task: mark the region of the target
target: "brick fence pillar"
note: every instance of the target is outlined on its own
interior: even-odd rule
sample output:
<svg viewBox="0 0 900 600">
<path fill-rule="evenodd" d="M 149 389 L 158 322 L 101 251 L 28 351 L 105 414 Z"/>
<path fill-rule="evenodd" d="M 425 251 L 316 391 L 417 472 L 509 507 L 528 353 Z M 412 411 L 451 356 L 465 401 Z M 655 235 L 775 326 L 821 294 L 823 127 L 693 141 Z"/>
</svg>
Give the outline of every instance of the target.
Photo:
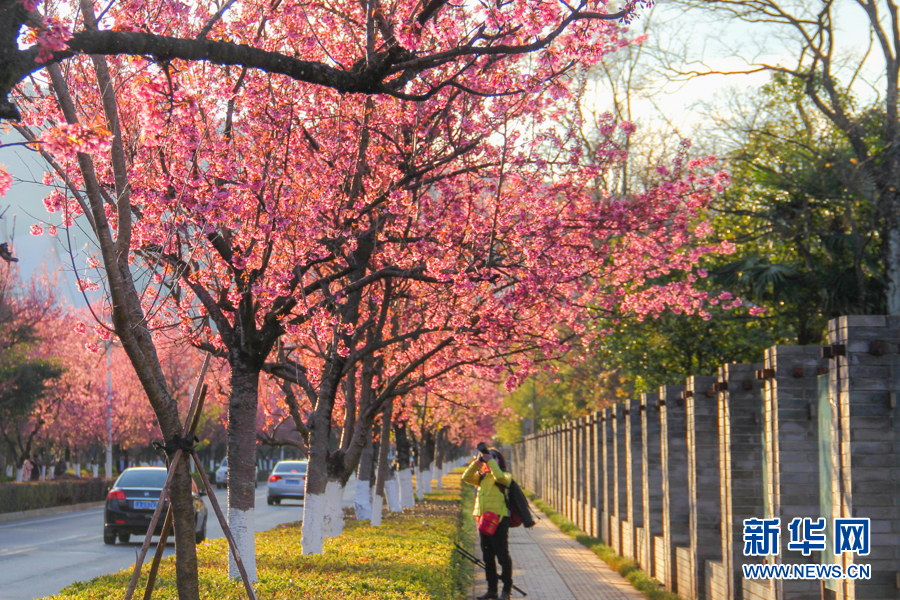
<svg viewBox="0 0 900 600">
<path fill-rule="evenodd" d="M 614 478 L 613 516 L 611 522 L 611 534 L 614 550 L 622 556 L 626 556 L 626 549 L 624 548 L 625 536 L 623 523 L 627 520 L 628 493 L 627 482 L 627 468 L 625 462 L 626 455 L 625 448 L 626 440 L 624 414 L 625 406 L 617 402 L 612 408 L 611 420 L 612 424 L 612 438 Z"/>
<path fill-rule="evenodd" d="M 706 563 L 721 560 L 721 506 L 719 490 L 719 450 L 716 394 L 712 390 L 713 384 L 717 383 L 717 378 L 708 376 L 692 376 L 687 379 L 687 389 L 684 393 L 686 398 L 687 422 L 688 475 L 691 502 L 690 519 L 690 575 L 692 579 L 690 591 L 682 590 L 680 583 L 678 594 L 693 600 L 706 600 L 706 587 L 705 583 Z"/>
<path fill-rule="evenodd" d="M 663 503 L 662 544 L 663 550 L 657 562 L 655 577 L 665 585 L 667 592 L 679 592 L 680 584 L 677 579 L 676 547 L 690 547 L 690 496 L 688 487 L 686 421 L 685 399 L 680 395 L 687 389 L 684 385 L 666 385 L 660 387 L 660 458 L 661 462 Z"/>
<path fill-rule="evenodd" d="M 642 432 L 641 407 L 639 398 L 632 398 L 623 402 L 624 407 L 626 465 L 627 499 L 626 517 L 627 521 L 628 538 L 624 533 L 625 526 L 623 524 L 623 538 L 630 539 L 630 554 L 625 554 L 626 557 L 639 561 L 640 557 L 640 533 L 643 528 L 643 519 Z"/>
<path fill-rule="evenodd" d="M 591 431 L 592 443 L 592 460 L 594 467 L 592 473 L 591 484 L 593 488 L 593 496 L 594 500 L 592 513 L 593 527 L 590 535 L 602 539 L 603 534 L 602 525 L 603 519 L 605 492 L 603 476 L 604 468 L 602 445 L 602 413 L 598 411 L 593 414 Z"/>
<path fill-rule="evenodd" d="M 640 404 L 642 431 L 642 497 L 644 538 L 645 542 L 642 554 L 639 559 L 642 569 L 651 576 L 661 580 L 655 569 L 655 550 L 656 538 L 662 534 L 662 513 L 663 509 L 662 492 L 662 470 L 661 459 L 659 394 L 642 394 Z"/>
<path fill-rule="evenodd" d="M 603 496 L 602 501 L 601 534 L 604 544 L 613 548 L 611 525 L 613 512 L 615 508 L 614 493 L 614 468 L 612 434 L 612 409 L 608 407 L 601 412 L 601 426 L 600 435 L 601 439 L 602 481 Z"/>
<path fill-rule="evenodd" d="M 763 382 L 756 378 L 756 373 L 764 368 L 762 364 L 727 364 L 719 368 L 718 397 L 719 435 L 719 465 L 721 517 L 721 534 L 720 538 L 722 562 L 721 581 L 716 581 L 718 592 L 710 595 L 715 598 L 742 598 L 742 564 L 746 561 L 743 552 L 743 519 L 762 518 L 764 511 L 763 465 L 764 397 Z"/>
<path fill-rule="evenodd" d="M 848 518 L 870 518 L 870 555 L 862 556 L 846 552 L 837 559 L 846 568 L 852 564 L 871 565 L 870 579 L 844 579 L 838 583 L 837 597 L 849 600 L 900 598 L 900 465 L 900 347 L 900 316 L 846 316 L 829 322 L 828 340 L 831 346 L 824 351 L 830 356 L 830 404 L 838 410 L 833 423 L 836 427 L 834 439 L 839 451 L 831 456 L 832 467 L 837 463 L 840 475 L 832 486 L 833 516 Z"/>
<path fill-rule="evenodd" d="M 819 502 L 818 425 L 817 411 L 819 388 L 819 378 L 823 378 L 824 403 L 828 403 L 827 386 L 826 361 L 820 357 L 820 348 L 816 346 L 774 346 L 765 351 L 765 369 L 757 374 L 764 380 L 765 390 L 764 451 L 764 517 L 781 519 L 781 546 L 779 555 L 772 558 L 773 562 L 784 564 L 815 564 L 821 558 L 815 553 L 805 558 L 801 552 L 789 550 L 786 543 L 790 539 L 788 525 L 794 517 L 820 518 Z M 789 580 L 777 579 L 769 581 L 754 580 L 754 585 L 767 591 L 772 598 L 789 598 L 797 600 L 821 600 L 821 582 L 814 580 Z"/>
</svg>

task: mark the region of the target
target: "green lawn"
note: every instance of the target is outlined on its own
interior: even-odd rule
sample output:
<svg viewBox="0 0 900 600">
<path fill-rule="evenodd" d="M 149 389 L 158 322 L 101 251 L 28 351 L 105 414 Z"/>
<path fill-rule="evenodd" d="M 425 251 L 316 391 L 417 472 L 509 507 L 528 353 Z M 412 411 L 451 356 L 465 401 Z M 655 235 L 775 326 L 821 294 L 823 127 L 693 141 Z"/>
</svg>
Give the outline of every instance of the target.
<svg viewBox="0 0 900 600">
<path fill-rule="evenodd" d="M 329 599 L 436 599 L 457 600 L 466 596 L 471 578 L 471 565 L 454 552 L 454 541 L 470 545 L 472 527 L 464 527 L 464 513 L 471 512 L 471 493 L 466 493 L 463 507 L 459 473 L 444 478 L 444 489 L 426 496 L 426 500 L 400 514 L 385 515 L 381 527 L 373 527 L 366 521 L 347 520 L 343 536 L 326 540 L 323 555 L 301 556 L 301 531 L 299 523 L 280 526 L 273 530 L 257 534 L 257 595 L 260 600 Z M 198 547 L 201 597 L 225 600 L 246 598 L 242 583 L 228 579 L 225 539 L 203 542 Z M 52 598 L 70 600 L 106 600 L 123 596 L 131 574 L 130 570 L 73 584 Z M 177 599 L 172 558 L 162 561 L 153 598 L 157 600 Z M 142 598 L 144 578 L 134 597 Z"/>
</svg>

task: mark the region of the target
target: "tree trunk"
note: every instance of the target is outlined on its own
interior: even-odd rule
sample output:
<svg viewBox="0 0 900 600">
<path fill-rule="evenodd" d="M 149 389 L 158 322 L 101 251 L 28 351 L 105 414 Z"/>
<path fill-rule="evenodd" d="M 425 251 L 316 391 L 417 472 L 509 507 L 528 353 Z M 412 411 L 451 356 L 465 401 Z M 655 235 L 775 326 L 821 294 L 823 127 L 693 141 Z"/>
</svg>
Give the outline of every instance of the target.
<svg viewBox="0 0 900 600">
<path fill-rule="evenodd" d="M 357 520 L 370 520 L 372 517 L 372 511 L 371 480 L 373 479 L 374 449 L 372 437 L 372 428 L 369 426 L 366 438 L 366 445 L 361 455 L 357 472 L 357 481 L 356 485 L 354 506 Z"/>
<path fill-rule="evenodd" d="M 377 526 L 381 526 L 382 510 L 384 501 L 386 485 L 386 480 L 388 473 L 388 455 L 390 447 L 390 427 L 392 415 L 392 401 L 388 401 L 383 411 L 379 446 L 377 474 L 372 510 L 372 525 Z"/>
<path fill-rule="evenodd" d="M 900 231 L 894 226 L 890 226 L 887 233 L 885 264 L 887 278 L 888 282 L 887 291 L 887 313 L 890 315 L 900 315 Z"/>
<path fill-rule="evenodd" d="M 340 486 L 337 481 L 329 481 L 329 445 L 333 405 L 344 362 L 339 358 L 328 364 L 324 370 L 316 407 L 308 419 L 309 441 L 309 459 L 308 463 L 301 537 L 302 554 L 321 554 L 325 535 L 324 526 L 327 505 L 326 495 L 334 497 L 334 490 L 327 494 L 332 484 Z"/>
<path fill-rule="evenodd" d="M 424 493 L 432 493 L 432 475 L 431 470 L 434 459 L 435 447 L 435 437 L 434 433 L 426 429 L 422 434 L 422 440 L 420 452 L 420 456 L 422 465 L 420 472 L 422 472 Z"/>
<path fill-rule="evenodd" d="M 408 437 L 405 423 L 399 423 L 394 426 L 394 433 L 397 455 L 397 472 L 396 476 L 399 489 L 399 501 L 401 508 L 413 508 L 415 505 L 415 500 L 410 463 L 411 445 Z"/>
<path fill-rule="evenodd" d="M 434 474 L 434 478 L 436 482 L 436 487 L 438 490 L 442 490 L 442 479 L 444 474 L 443 469 L 443 451 L 446 429 L 442 429 L 438 431 L 435 447 Z"/>
<path fill-rule="evenodd" d="M 172 480 L 169 497 L 173 508 L 173 523 L 175 540 L 188 540 L 189 543 L 176 543 L 176 579 L 179 599 L 192 598 L 199 598 L 198 567 L 195 542 L 196 536 L 195 531 L 196 513 L 194 508 L 189 463 L 192 462 L 189 455 L 183 454 L 175 470 L 175 474 Z"/>
<path fill-rule="evenodd" d="M 249 578 L 254 583 L 257 579 L 255 543 L 255 520 L 254 516 L 256 477 L 256 424 L 259 378 L 260 370 L 251 366 L 240 360 L 236 353 L 231 353 L 231 392 L 228 417 L 228 523 Z M 233 556 L 229 549 L 229 576 L 235 579 L 241 577 Z"/>
<path fill-rule="evenodd" d="M 354 433 L 356 418 L 356 378 L 357 370 L 354 366 L 347 375 L 344 381 L 345 412 L 344 423 L 340 448 L 345 451 L 349 448 L 352 437 Z"/>
</svg>

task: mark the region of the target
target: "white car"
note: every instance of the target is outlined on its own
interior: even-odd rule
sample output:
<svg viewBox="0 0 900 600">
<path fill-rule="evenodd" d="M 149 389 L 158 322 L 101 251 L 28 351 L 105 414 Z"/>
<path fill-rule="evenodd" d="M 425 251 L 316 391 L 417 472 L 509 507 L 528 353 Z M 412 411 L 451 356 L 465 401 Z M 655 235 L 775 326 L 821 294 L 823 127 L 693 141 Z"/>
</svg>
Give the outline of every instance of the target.
<svg viewBox="0 0 900 600">
<path fill-rule="evenodd" d="M 289 499 L 304 500 L 306 477 L 308 461 L 304 460 L 283 460 L 276 464 L 268 480 L 267 505 L 280 504 L 282 499 Z"/>
<path fill-rule="evenodd" d="M 227 487 L 228 479 L 228 458 L 226 457 L 220 464 L 215 473 L 215 479 L 217 488 L 220 489 Z M 254 487 L 258 487 L 258 467 L 256 467 L 255 474 Z"/>
</svg>

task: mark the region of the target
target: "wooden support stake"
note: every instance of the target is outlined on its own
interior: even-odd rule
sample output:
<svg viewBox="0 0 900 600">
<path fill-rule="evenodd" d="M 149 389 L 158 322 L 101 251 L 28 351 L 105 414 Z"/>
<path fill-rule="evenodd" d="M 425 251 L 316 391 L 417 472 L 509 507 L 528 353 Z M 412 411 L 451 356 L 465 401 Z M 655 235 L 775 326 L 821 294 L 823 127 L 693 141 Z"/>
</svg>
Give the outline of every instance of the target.
<svg viewBox="0 0 900 600">
<path fill-rule="evenodd" d="M 240 573 L 250 600 L 257 600 L 251 585 L 242 560 L 232 534 L 225 518 L 212 491 L 212 487 L 200 460 L 193 452 L 191 456 L 199 468 L 201 477 L 206 488 L 209 492 L 209 498 L 231 549 L 237 567 Z"/>
<path fill-rule="evenodd" d="M 174 520 L 174 512 L 171 502 L 168 507 L 167 513 L 152 564 L 144 594 L 143 600 L 150 600 L 155 584 L 156 577 L 158 569 Z M 200 390 L 199 397 L 196 410 L 192 418 L 186 421 L 186 425 L 183 435 L 184 437 L 193 436 L 197 427 L 207 391 L 207 386 L 204 382 Z M 187 423 L 191 423 L 188 428 Z"/>
<path fill-rule="evenodd" d="M 182 449 L 178 449 L 173 456 L 168 467 L 168 473 L 144 541 L 135 563 L 131 580 L 126 591 L 125 600 L 131 600 L 135 591 L 140 575 L 141 568 L 145 558 L 163 506 L 169 490 L 174 473 L 183 453 Z M 185 428 L 193 421 L 201 395 L 201 385 L 204 378 L 212 355 L 207 354 L 201 369 L 188 412 Z"/>
</svg>

